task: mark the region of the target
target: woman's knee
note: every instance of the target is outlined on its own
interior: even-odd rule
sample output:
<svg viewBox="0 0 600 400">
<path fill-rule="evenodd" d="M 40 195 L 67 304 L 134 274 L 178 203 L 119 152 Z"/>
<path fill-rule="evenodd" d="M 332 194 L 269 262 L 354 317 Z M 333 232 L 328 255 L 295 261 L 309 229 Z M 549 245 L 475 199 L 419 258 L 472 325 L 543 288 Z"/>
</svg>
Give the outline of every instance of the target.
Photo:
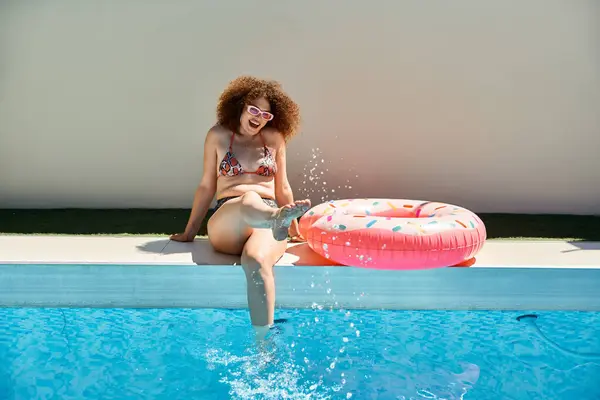
<svg viewBox="0 0 600 400">
<path fill-rule="evenodd" d="M 248 191 L 241 196 L 241 205 L 245 207 L 252 206 L 258 202 L 262 201 L 261 196 L 256 192 L 252 191 Z"/>
<path fill-rule="evenodd" d="M 273 278 L 273 266 L 271 262 L 272 256 L 262 249 L 243 249 L 241 260 L 245 271 L 248 276 L 257 279 L 265 280 Z"/>
</svg>

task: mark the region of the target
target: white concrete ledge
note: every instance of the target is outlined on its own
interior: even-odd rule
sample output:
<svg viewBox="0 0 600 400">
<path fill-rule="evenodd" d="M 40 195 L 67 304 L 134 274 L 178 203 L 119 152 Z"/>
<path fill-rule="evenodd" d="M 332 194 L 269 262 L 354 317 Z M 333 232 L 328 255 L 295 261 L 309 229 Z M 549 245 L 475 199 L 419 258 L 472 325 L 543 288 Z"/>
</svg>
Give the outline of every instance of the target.
<svg viewBox="0 0 600 400">
<path fill-rule="evenodd" d="M 339 308 L 489 310 L 587 310 L 600 311 L 600 243 L 570 242 L 489 241 L 478 256 L 476 264 L 468 268 L 450 268 L 422 271 L 381 271 L 335 266 L 315 254 L 305 245 L 291 246 L 276 268 L 278 306 L 286 308 L 306 308 L 314 305 Z M 163 238 L 136 237 L 0 236 L 0 307 L 193 307 L 246 308 L 245 279 L 237 258 L 214 253 L 208 243 L 202 240 L 186 244 L 169 242 Z"/>
<path fill-rule="evenodd" d="M 232 265 L 239 264 L 239 258 L 218 253 L 213 250 L 207 240 L 198 238 L 192 243 L 180 243 L 171 241 L 164 237 L 148 236 L 56 236 L 0 235 L 0 264 L 45 263 L 93 263 L 142 264 L 147 265 L 160 264 L 183 265 Z M 482 250 L 477 256 L 473 268 L 486 267 L 600 268 L 600 242 L 532 241 L 520 241 L 498 240 L 487 242 Z M 287 252 L 276 265 L 282 266 L 322 266 L 333 265 L 330 261 L 316 254 L 305 244 L 289 245 Z"/>
</svg>

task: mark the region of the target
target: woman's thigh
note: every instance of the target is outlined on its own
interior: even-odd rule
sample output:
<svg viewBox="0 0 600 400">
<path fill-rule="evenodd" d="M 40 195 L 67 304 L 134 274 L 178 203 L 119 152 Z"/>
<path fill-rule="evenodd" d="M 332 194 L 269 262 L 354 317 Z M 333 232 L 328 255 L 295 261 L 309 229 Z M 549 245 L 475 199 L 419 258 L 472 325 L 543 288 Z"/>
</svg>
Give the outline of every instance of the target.
<svg viewBox="0 0 600 400">
<path fill-rule="evenodd" d="M 213 247 L 219 252 L 236 255 L 241 255 L 245 243 L 250 236 L 253 230 L 245 224 L 241 214 L 241 196 L 227 201 L 210 217 L 207 226 L 209 240 Z"/>
</svg>

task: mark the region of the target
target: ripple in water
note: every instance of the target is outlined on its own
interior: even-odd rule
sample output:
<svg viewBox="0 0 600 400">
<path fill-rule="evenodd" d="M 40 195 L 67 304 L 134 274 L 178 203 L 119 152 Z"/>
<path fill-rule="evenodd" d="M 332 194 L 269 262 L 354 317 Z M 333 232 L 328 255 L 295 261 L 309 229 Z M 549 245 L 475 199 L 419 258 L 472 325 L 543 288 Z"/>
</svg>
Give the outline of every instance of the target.
<svg viewBox="0 0 600 400">
<path fill-rule="evenodd" d="M 278 310 L 278 317 L 288 319 L 287 323 L 279 325 L 262 351 L 255 348 L 246 310 L 176 309 L 147 310 L 29 309 L 0 309 L 0 393 L 11 398 L 58 398 L 66 400 L 92 398 L 127 399 L 131 398 L 274 399 L 475 399 L 480 400 L 595 399 L 600 397 L 597 379 L 600 374 L 600 363 L 556 349 L 515 319 L 519 314 L 511 312 L 477 312 L 340 310 L 317 304 L 309 310 Z M 579 355 L 600 352 L 600 312 L 540 312 L 537 324 L 548 338 Z M 323 276 L 325 284 L 317 278 L 314 290 L 327 290 L 327 277 Z"/>
</svg>

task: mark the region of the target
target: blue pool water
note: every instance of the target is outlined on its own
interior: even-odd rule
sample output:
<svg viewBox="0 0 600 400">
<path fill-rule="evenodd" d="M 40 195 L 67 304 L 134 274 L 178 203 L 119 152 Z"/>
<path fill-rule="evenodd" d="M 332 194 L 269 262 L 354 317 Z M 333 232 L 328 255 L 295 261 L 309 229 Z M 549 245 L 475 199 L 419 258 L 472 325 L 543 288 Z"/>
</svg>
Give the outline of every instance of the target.
<svg viewBox="0 0 600 400">
<path fill-rule="evenodd" d="M 385 399 L 545 399 L 600 399 L 600 358 L 580 353 L 600 353 L 600 312 L 538 312 L 537 326 L 557 347 L 542 339 L 528 323 L 516 321 L 517 312 L 367 311 L 324 310 L 315 307 L 311 310 L 278 310 L 277 317 L 289 319 L 274 330 L 267 351 L 257 352 L 248 329 L 248 314 L 246 310 L 184 309 L 0 309 L 0 399 Z"/>
</svg>

